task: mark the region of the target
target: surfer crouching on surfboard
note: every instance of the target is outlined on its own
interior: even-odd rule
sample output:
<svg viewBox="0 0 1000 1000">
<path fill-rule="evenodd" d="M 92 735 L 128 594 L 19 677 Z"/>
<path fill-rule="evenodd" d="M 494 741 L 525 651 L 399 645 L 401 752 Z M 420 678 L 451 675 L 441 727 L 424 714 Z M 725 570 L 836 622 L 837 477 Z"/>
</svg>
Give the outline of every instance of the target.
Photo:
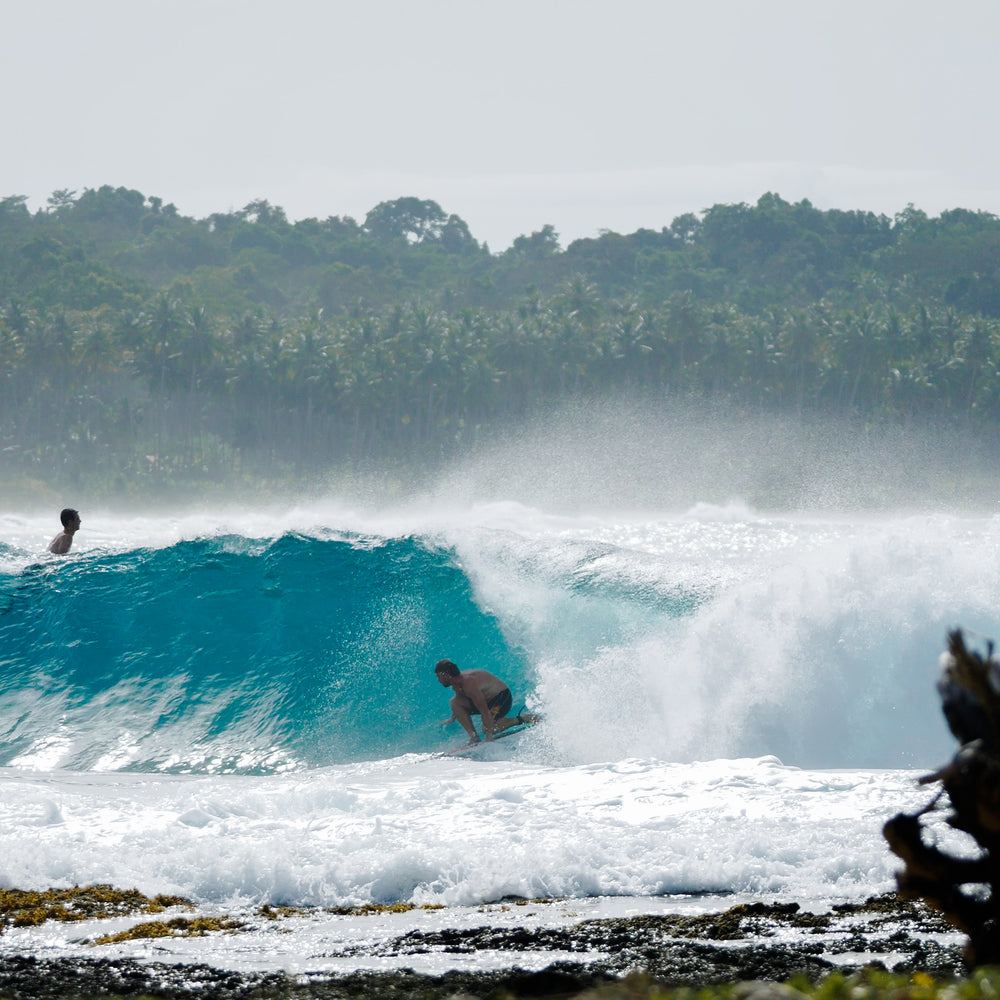
<svg viewBox="0 0 1000 1000">
<path fill-rule="evenodd" d="M 450 660 L 444 658 L 435 665 L 435 673 L 442 686 L 450 687 L 456 692 L 450 703 L 452 716 L 441 724 L 446 726 L 456 719 L 470 737 L 470 743 L 481 742 L 470 716 L 481 715 L 485 739 L 490 742 L 495 734 L 513 726 L 534 724 L 536 717 L 525 713 L 510 718 L 506 715 L 510 710 L 512 703 L 511 693 L 506 684 L 494 675 L 482 669 L 473 669 L 462 671 Z"/>
</svg>

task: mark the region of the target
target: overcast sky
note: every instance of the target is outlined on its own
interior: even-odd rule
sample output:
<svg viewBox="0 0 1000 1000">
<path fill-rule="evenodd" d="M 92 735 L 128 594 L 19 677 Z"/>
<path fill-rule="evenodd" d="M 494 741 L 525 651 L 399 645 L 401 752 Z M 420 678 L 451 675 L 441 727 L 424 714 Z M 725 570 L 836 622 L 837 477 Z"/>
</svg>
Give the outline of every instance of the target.
<svg viewBox="0 0 1000 1000">
<path fill-rule="evenodd" d="M 360 220 L 377 202 L 408 195 L 434 200 L 466 221 L 475 237 L 501 251 L 518 235 L 554 224 L 563 245 L 578 237 L 666 226 L 678 215 L 720 203 L 753 202 L 768 190 L 824 208 L 867 209 L 893 215 L 911 203 L 932 215 L 954 206 L 1000 213 L 1000 139 L 996 107 L 1000 92 L 1000 3 L 992 0 L 402 0 L 2 0 L 0 197 L 26 195 L 32 208 L 42 207 L 54 190 L 121 185 L 173 202 L 183 214 L 202 217 L 264 197 L 294 218 L 348 215 Z"/>
</svg>

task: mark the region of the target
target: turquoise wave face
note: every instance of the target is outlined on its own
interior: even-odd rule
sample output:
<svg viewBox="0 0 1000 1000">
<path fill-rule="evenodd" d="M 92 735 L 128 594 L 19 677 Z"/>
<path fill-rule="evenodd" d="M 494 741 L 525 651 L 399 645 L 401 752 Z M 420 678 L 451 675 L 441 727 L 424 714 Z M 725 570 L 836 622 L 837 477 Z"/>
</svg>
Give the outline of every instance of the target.
<svg viewBox="0 0 1000 1000">
<path fill-rule="evenodd" d="M 475 605 L 470 584 L 453 553 L 412 538 L 385 540 L 346 536 L 328 540 L 289 535 L 268 542 L 230 536 L 32 567 L 15 576 L 0 576 L 0 765 L 36 761 L 42 766 L 144 770 L 257 772 L 332 764 L 434 749 L 443 739 L 438 722 L 448 715 L 448 694 L 435 679 L 432 665 L 442 657 L 497 673 L 522 698 L 530 682 L 525 654 L 506 640 L 496 619 Z"/>
</svg>

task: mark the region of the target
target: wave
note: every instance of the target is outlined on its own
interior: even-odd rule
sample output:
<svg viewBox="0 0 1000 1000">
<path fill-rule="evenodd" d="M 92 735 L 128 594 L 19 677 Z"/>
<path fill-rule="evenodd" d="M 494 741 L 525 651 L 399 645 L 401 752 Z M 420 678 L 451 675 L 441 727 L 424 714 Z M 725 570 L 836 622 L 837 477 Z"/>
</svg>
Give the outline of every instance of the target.
<svg viewBox="0 0 1000 1000">
<path fill-rule="evenodd" d="M 68 559 L 32 563 L 22 540 L 9 545 L 0 579 L 0 765 L 87 770 L 268 773 L 436 752 L 460 739 L 456 729 L 440 730 L 448 702 L 431 669 L 439 657 L 490 670 L 509 682 L 516 700 L 547 716 L 543 729 L 503 750 L 529 762 L 577 764 L 639 757 L 675 761 L 772 756 L 802 767 L 934 767 L 951 751 L 933 687 L 946 629 L 961 626 L 997 636 L 996 594 L 1000 592 L 1000 518 L 944 516 L 766 517 L 734 504 L 667 516 L 548 516 L 514 505 L 411 516 L 399 515 L 388 530 L 309 528 L 262 538 L 226 523 L 197 537 L 170 541 L 176 521 L 124 528 L 124 546 L 76 550 Z M 122 528 L 91 519 L 91 536 Z M 157 540 L 141 548 L 133 540 L 145 533 Z"/>
<path fill-rule="evenodd" d="M 527 671 L 524 653 L 506 641 L 495 617 L 477 607 L 467 579 L 453 553 L 420 539 L 314 538 L 291 534 L 263 542 L 232 535 L 29 567 L 16 576 L 0 577 L 2 740 L 0 763 L 38 763 L 88 769 L 263 771 L 324 764 L 424 749 L 433 744 L 433 720 L 447 713 L 431 667 L 441 656 L 487 668 L 521 688 Z"/>
</svg>

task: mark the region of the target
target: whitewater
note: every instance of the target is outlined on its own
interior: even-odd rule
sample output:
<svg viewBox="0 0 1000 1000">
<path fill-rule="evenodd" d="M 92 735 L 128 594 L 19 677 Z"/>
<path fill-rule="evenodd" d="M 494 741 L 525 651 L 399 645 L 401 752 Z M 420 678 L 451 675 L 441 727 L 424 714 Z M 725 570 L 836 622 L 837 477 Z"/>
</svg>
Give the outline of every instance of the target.
<svg viewBox="0 0 1000 1000">
<path fill-rule="evenodd" d="M 110 953 L 202 961 L 239 969 L 330 970 L 379 965 L 358 953 L 380 933 L 487 919 L 568 922 L 582 916 L 724 907 L 743 899 L 793 900 L 821 908 L 891 890 L 898 865 L 880 834 L 886 818 L 929 801 L 917 780 L 954 753 L 934 688 L 947 630 L 961 625 L 977 644 L 999 634 L 1000 519 L 990 505 L 764 505 L 718 497 L 658 508 L 643 502 L 558 503 L 542 490 L 536 506 L 492 482 L 490 497 L 465 494 L 451 483 L 437 492 L 380 507 L 328 497 L 297 505 L 234 505 L 141 514 L 82 509 L 83 525 L 68 557 L 49 557 L 44 548 L 58 527 L 50 509 L 0 513 L 0 887 L 37 889 L 97 883 L 184 896 L 207 912 L 246 913 L 263 904 L 322 908 L 405 902 L 429 909 L 358 919 L 313 916 L 288 934 L 117 944 Z M 442 657 L 499 674 L 542 725 L 465 757 L 445 753 L 463 741 L 432 668 Z M 84 954 L 88 926 L 45 925 L 0 935 L 0 954 Z M 429 972 L 463 963 L 489 967 L 489 954 L 427 956 Z M 940 845 L 962 851 L 961 836 L 938 819 L 930 824 Z M 511 912 L 514 899 L 558 898 L 560 906 Z"/>
</svg>

